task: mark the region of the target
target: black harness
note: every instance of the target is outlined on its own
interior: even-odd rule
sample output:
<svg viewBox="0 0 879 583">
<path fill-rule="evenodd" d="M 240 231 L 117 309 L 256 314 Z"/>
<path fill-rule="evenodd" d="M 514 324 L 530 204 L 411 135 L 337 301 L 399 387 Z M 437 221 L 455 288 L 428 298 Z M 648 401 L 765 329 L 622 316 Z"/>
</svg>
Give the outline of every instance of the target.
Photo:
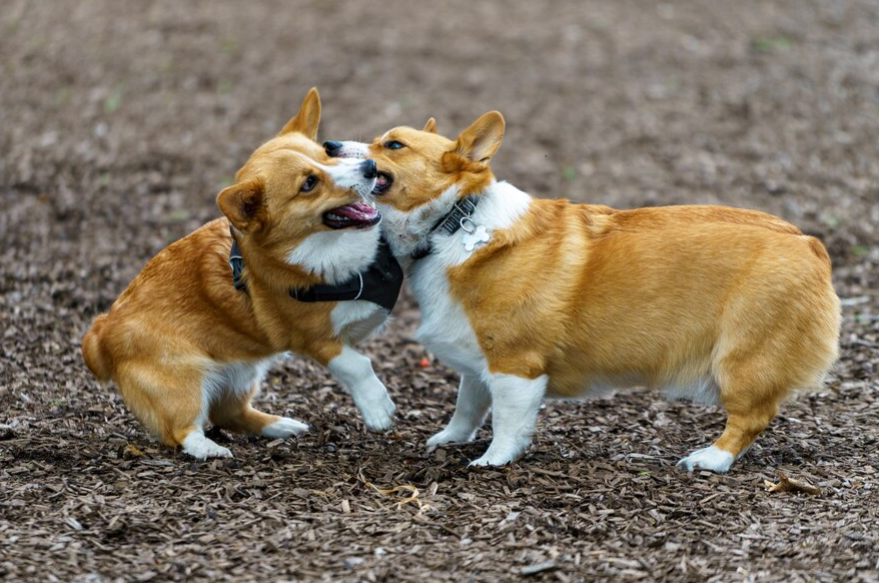
<svg viewBox="0 0 879 583">
<path fill-rule="evenodd" d="M 357 274 L 345 281 L 336 285 L 320 284 L 304 289 L 294 288 L 289 290 L 290 296 L 297 301 L 306 302 L 331 302 L 360 300 L 374 303 L 391 312 L 397 301 L 404 277 L 403 271 L 383 237 L 379 241 L 377 254 L 372 264 L 364 271 Z M 233 283 L 236 290 L 247 292 L 246 285 L 242 278 L 244 265 L 239 246 L 233 230 L 229 227 L 233 242 L 230 252 L 230 265 L 233 277 Z"/>
<path fill-rule="evenodd" d="M 305 289 L 295 288 L 289 290 L 290 296 L 297 301 L 308 302 L 369 301 L 391 311 L 395 305 L 401 289 L 404 277 L 403 270 L 394 256 L 388 244 L 382 235 L 376 257 L 368 268 L 345 281 L 336 285 L 320 284 Z M 433 249 L 429 236 L 438 231 L 453 234 L 463 227 L 466 222 L 470 220 L 479 202 L 479 198 L 471 195 L 466 197 L 455 203 L 450 212 L 443 217 L 430 229 L 423 246 L 414 251 L 411 256 L 413 260 L 423 259 L 432 253 Z M 232 226 L 229 227 L 233 242 L 230 252 L 229 262 L 232 273 L 234 289 L 247 293 L 246 284 L 242 277 L 244 264 L 239 245 Z"/>
<path fill-rule="evenodd" d="M 451 211 L 438 221 L 431 229 L 425 239 L 425 244 L 421 247 L 416 249 L 411 256 L 413 260 L 418 260 L 428 256 L 432 253 L 433 247 L 430 241 L 430 237 L 434 232 L 441 231 L 451 235 L 461 229 L 464 223 L 471 218 L 479 202 L 479 198 L 475 196 L 470 195 L 455 203 Z"/>
</svg>

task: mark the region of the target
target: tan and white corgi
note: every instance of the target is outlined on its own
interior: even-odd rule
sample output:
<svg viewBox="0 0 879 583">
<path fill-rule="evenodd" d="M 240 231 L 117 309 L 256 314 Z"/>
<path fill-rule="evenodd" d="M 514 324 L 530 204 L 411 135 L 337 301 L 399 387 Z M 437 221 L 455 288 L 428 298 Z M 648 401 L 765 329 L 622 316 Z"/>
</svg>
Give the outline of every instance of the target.
<svg viewBox="0 0 879 583">
<path fill-rule="evenodd" d="M 207 422 L 235 432 L 283 439 L 307 430 L 305 423 L 261 412 L 251 406 L 261 381 L 273 360 L 289 351 L 311 357 L 324 365 L 350 391 L 369 428 L 382 430 L 391 426 L 395 407 L 367 359 L 350 346 L 382 324 L 389 312 L 374 303 L 362 301 L 305 303 L 291 297 L 291 290 L 305 290 L 317 284 L 334 284 L 361 273 L 375 258 L 380 239 L 378 211 L 362 201 L 375 185 L 375 166 L 373 161 L 331 160 L 315 140 L 320 118 L 320 101 L 316 89 L 310 91 L 297 114 L 276 137 L 257 149 L 236 176 L 236 184 L 221 191 L 216 202 L 226 217 L 211 222 L 160 252 L 117 299 L 108 314 L 98 315 L 82 344 L 86 364 L 101 381 L 115 380 L 128 407 L 146 428 L 170 447 L 182 446 L 184 452 L 197 458 L 231 457 L 230 451 L 204 436 Z M 243 259 L 241 281 L 247 291 L 236 289 L 230 267 L 231 225 Z"/>
<path fill-rule="evenodd" d="M 840 320 L 839 302 L 832 285 L 830 259 L 821 242 L 782 220 L 760 212 L 713 206 L 685 206 L 628 210 L 539 199 L 494 178 L 489 163 L 501 145 L 505 124 L 499 112 L 483 115 L 453 141 L 436 134 L 433 118 L 422 131 L 402 126 L 389 131 L 369 145 L 349 142 L 325 143 L 330 155 L 375 158 L 380 180 L 373 194 L 385 219 L 385 234 L 406 270 L 423 315 L 417 338 L 440 359 L 461 374 L 456 411 L 447 427 L 428 441 L 429 447 L 472 440 L 491 407 L 493 436 L 490 447 L 473 465 L 505 465 L 521 456 L 531 441 L 543 397 L 577 398 L 620 385 L 663 386 L 671 397 L 720 404 L 728 414 L 725 432 L 709 447 L 695 451 L 678 463 L 690 472 L 696 467 L 725 473 L 776 415 L 780 404 L 794 388 L 816 386 L 837 358 Z"/>
</svg>

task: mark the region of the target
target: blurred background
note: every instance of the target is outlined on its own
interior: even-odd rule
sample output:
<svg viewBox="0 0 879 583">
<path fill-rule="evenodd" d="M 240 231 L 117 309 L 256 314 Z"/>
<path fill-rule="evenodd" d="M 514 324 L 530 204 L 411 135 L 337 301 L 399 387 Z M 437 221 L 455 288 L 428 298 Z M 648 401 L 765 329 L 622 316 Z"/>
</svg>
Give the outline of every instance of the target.
<svg viewBox="0 0 879 583">
<path fill-rule="evenodd" d="M 534 194 L 627 207 L 651 204 L 722 203 L 774 212 L 827 240 L 837 260 L 849 261 L 870 252 L 879 219 L 879 81 L 879 5 L 870 1 L 712 2 L 466 2 L 270 2 L 33 2 L 6 0 L 2 12 L 0 100 L 3 119 L 0 136 L 4 231 L 16 247 L 42 240 L 88 241 L 91 256 L 127 254 L 132 276 L 146 257 L 217 213 L 213 199 L 255 147 L 279 131 L 311 85 L 320 88 L 324 106 L 321 139 L 370 139 L 397 124 L 420 126 L 435 115 L 441 133 L 453 136 L 484 111 L 498 109 L 507 117 L 508 131 L 495 173 Z M 66 247 L 67 259 L 80 266 L 83 256 Z M 153 245 L 135 257 L 145 239 Z"/>
<path fill-rule="evenodd" d="M 621 558 L 600 564 L 595 573 L 624 578 L 638 572 L 697 577 L 769 569 L 761 581 L 798 572 L 810 578 L 832 558 L 847 571 L 876 549 L 876 513 L 847 539 L 838 523 L 853 512 L 820 500 L 797 511 L 764 501 L 755 520 L 736 509 L 780 463 L 809 471 L 855 510 L 876 495 L 851 485 L 871 480 L 879 388 L 875 379 L 879 331 L 879 4 L 873 0 L 741 0 L 736 2 L 616 0 L 386 2 L 109 0 L 53 1 L 3 0 L 0 10 L 0 446 L 0 506 L 31 529 L 57 530 L 58 508 L 37 506 L 45 492 L 29 483 L 64 483 L 69 475 L 98 476 L 141 471 L 115 455 L 130 442 L 153 458 L 186 465 L 149 441 L 111 389 L 97 387 L 80 360 L 78 343 L 93 314 L 106 310 L 148 259 L 168 244 L 220 214 L 214 198 L 258 145 L 278 132 L 313 85 L 324 100 L 320 139 L 370 139 L 397 124 L 420 126 L 433 115 L 442 134 L 454 136 L 482 113 L 497 108 L 507 117 L 507 136 L 494 164 L 496 174 L 533 194 L 620 207 L 702 203 L 742 206 L 775 213 L 822 239 L 834 257 L 836 285 L 846 305 L 842 363 L 821 399 L 800 401 L 792 410 L 800 421 L 777 421 L 733 482 L 705 476 L 705 489 L 729 493 L 704 506 L 707 524 L 725 520 L 730 538 L 667 509 L 689 508 L 693 490 L 682 488 L 671 464 L 719 428 L 720 416 L 687 406 L 657 405 L 654 398 L 628 397 L 609 404 L 548 411 L 535 455 L 541 468 L 561 463 L 529 499 L 550 517 L 514 540 L 550 533 L 529 547 L 437 545 L 437 566 L 451 553 L 498 553 L 488 570 L 551 558 L 563 565 L 565 553 L 608 553 Z M 277 447 L 288 459 L 262 478 L 288 511 L 302 512 L 303 499 L 288 495 L 294 458 L 311 468 L 332 468 L 310 486 L 325 493 L 329 515 L 350 492 L 329 482 L 356 484 L 360 451 L 384 460 L 388 477 L 427 486 L 434 481 L 486 498 L 516 486 L 514 477 L 467 477 L 462 462 L 478 450 L 450 451 L 448 461 L 420 458 L 421 443 L 452 410 L 454 377 L 435 365 L 412 339 L 418 312 L 406 301 L 390 331 L 366 346 L 402 408 L 397 442 L 353 430 L 360 422 L 349 401 L 319 368 L 296 358 L 275 370 L 263 399 L 274 412 L 289 411 L 317 427 L 315 436 Z M 563 503 L 546 481 L 592 470 L 601 459 L 615 460 L 609 471 L 647 485 L 658 471 L 670 487 L 644 485 L 659 517 L 682 521 L 647 554 L 634 553 L 658 527 L 642 505 L 613 536 Z M 127 509 L 130 495 L 173 507 L 182 516 L 199 505 L 199 493 L 132 479 L 115 490 L 96 490 L 126 518 L 122 523 L 83 512 L 74 488 L 55 501 L 94 537 L 141 523 L 120 548 L 139 554 L 138 540 L 166 550 L 180 541 L 144 534 L 159 515 Z M 22 578 L 62 551 L 16 539 L 16 565 L 0 562 L 0 574 Z M 335 552 L 299 557 L 297 568 L 381 576 L 381 564 L 347 563 Z M 756 520 L 786 526 L 742 555 L 715 551 L 740 547 L 737 536 Z M 830 517 L 819 544 L 801 548 L 792 533 L 815 515 Z M 237 465 L 188 473 L 186 480 L 238 487 Z M 86 541 L 79 558 L 98 570 L 127 562 L 125 553 L 105 557 Z M 231 510 L 216 510 L 224 522 L 259 541 L 270 535 Z M 261 547 L 254 541 L 211 548 L 239 566 Z M 239 441 L 233 449 L 241 459 L 261 464 L 264 443 Z M 343 521 L 323 526 L 344 544 L 371 544 L 348 540 Z M 342 440 L 353 447 L 349 463 L 325 448 Z M 419 528 L 399 545 L 433 540 L 430 529 Z M 28 535 L 0 517 L 0 538 Z M 471 540 L 468 525 L 473 516 L 452 521 L 449 528 Z M 596 494 L 589 513 L 614 511 L 615 506 Z M 478 516 L 506 517 L 508 500 Z M 558 504 L 570 511 L 572 526 L 559 527 Z M 195 565 L 204 560 L 198 544 L 185 559 Z M 59 572 L 76 573 L 77 560 L 65 558 Z M 181 521 L 196 532 L 203 515 Z M 604 473 L 591 486 L 596 493 L 610 478 Z M 572 450 L 589 464 L 569 466 Z M 544 548 L 540 556 L 523 555 L 521 548 Z M 146 559 L 136 568 L 148 575 L 154 567 Z M 4 462 L 21 470 L 3 475 Z M 311 536 L 303 549 L 323 542 Z M 450 495 L 446 509 L 462 502 Z"/>
</svg>

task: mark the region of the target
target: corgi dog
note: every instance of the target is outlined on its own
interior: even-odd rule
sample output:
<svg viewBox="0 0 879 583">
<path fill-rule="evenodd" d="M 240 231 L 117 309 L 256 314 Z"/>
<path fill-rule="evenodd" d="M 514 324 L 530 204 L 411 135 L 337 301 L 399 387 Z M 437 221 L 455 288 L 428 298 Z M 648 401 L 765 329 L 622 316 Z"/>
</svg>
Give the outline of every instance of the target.
<svg viewBox="0 0 879 583">
<path fill-rule="evenodd" d="M 101 382 L 115 381 L 127 406 L 152 435 L 196 458 L 231 457 L 231 452 L 204 435 L 206 423 L 240 433 L 283 439 L 308 430 L 306 423 L 260 412 L 251 404 L 272 361 L 289 352 L 308 356 L 325 366 L 351 394 L 368 428 L 379 430 L 391 427 L 395 407 L 368 360 L 351 346 L 381 325 L 389 314 L 384 307 L 366 301 L 304 302 L 291 297 L 291 290 L 305 290 L 317 285 L 330 285 L 357 276 L 374 260 L 380 243 L 379 213 L 363 199 L 375 186 L 376 172 L 373 160 L 331 160 L 316 139 L 321 109 L 318 91 L 311 89 L 296 116 L 289 121 L 278 136 L 259 147 L 236 175 L 236 182 L 218 194 L 217 202 L 225 217 L 212 221 L 158 253 L 118 298 L 107 314 L 98 315 L 83 340 L 82 351 L 86 364 Z M 242 261 L 239 286 L 234 281 L 229 259 L 233 243 L 241 249 L 232 259 Z"/>
<path fill-rule="evenodd" d="M 721 405 L 727 414 L 725 431 L 714 443 L 679 460 L 680 468 L 726 472 L 768 425 L 793 389 L 817 385 L 837 358 L 841 308 L 831 281 L 831 261 L 821 242 L 780 219 L 764 213 L 716 206 L 683 206 L 627 210 L 532 197 L 512 185 L 495 179 L 489 164 L 502 143 L 506 123 L 499 112 L 485 113 L 453 141 L 437 134 L 433 118 L 421 131 L 406 126 L 392 129 L 368 145 L 355 142 L 326 142 L 328 154 L 343 157 L 368 157 L 377 161 L 379 176 L 373 195 L 384 218 L 385 237 L 404 266 L 423 315 L 417 338 L 445 364 L 461 374 L 456 409 L 448 426 L 428 441 L 429 450 L 446 443 L 471 441 L 491 409 L 493 436 L 489 448 L 472 466 L 502 466 L 519 458 L 531 442 L 539 409 L 545 397 L 572 398 L 590 396 L 612 387 L 642 385 L 664 388 L 670 396 Z"/>
</svg>

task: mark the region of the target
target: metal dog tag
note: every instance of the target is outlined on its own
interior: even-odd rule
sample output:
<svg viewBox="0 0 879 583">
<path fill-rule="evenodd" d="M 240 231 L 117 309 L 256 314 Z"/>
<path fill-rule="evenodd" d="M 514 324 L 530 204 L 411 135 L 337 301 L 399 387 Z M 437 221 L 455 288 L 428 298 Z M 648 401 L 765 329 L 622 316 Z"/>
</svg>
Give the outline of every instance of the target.
<svg viewBox="0 0 879 583">
<path fill-rule="evenodd" d="M 466 233 L 462 238 L 465 250 L 470 253 L 478 246 L 490 240 L 490 236 L 486 228 L 482 225 L 476 226 L 468 216 L 461 220 L 461 227 Z"/>
</svg>

